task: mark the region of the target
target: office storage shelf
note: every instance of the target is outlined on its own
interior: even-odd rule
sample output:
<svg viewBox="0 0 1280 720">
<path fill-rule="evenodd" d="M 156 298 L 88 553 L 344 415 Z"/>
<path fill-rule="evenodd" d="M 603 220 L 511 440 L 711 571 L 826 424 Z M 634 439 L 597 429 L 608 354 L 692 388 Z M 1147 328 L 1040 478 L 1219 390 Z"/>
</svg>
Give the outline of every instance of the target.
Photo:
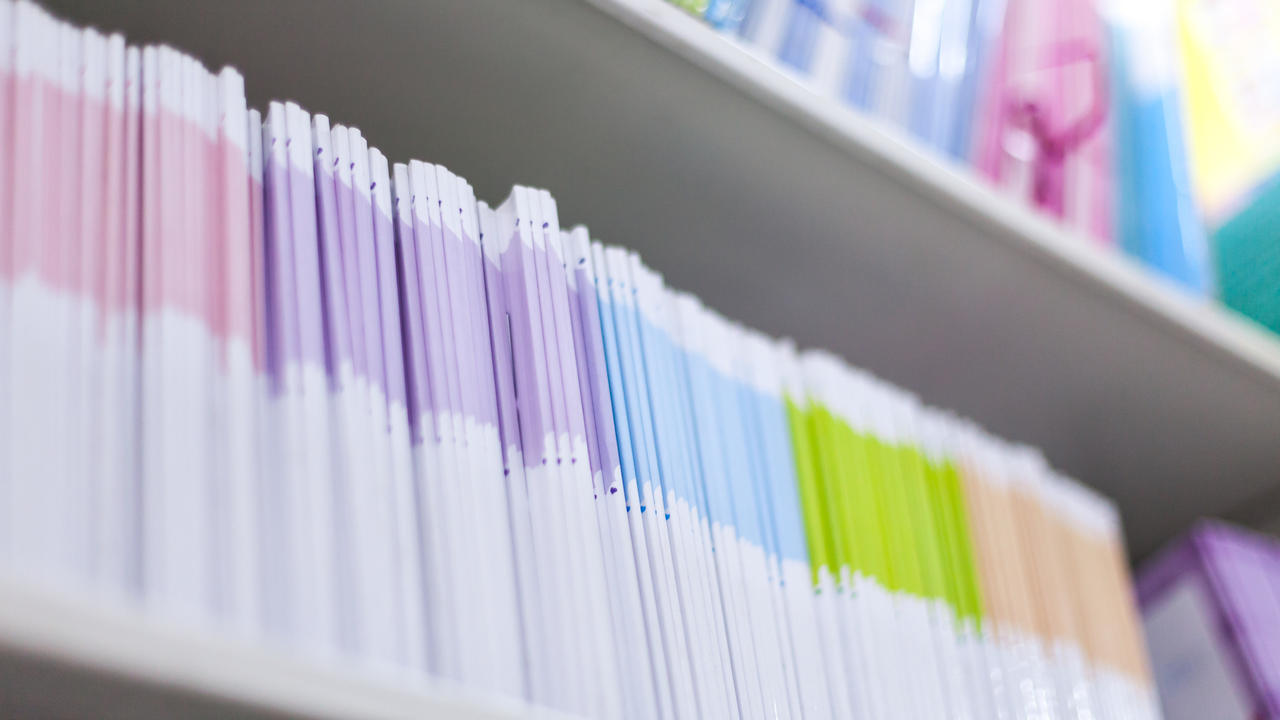
<svg viewBox="0 0 1280 720">
<path fill-rule="evenodd" d="M 417 157 L 443 163 L 471 180 L 482 198 L 500 201 L 514 181 L 551 189 L 566 223 L 585 222 L 598 238 L 637 249 L 672 282 L 752 327 L 831 350 L 937 404 L 973 418 L 1002 435 L 1042 448 L 1051 463 L 1117 499 L 1124 513 L 1131 553 L 1142 558 L 1199 514 L 1215 514 L 1261 526 L 1280 514 L 1280 341 L 1221 309 L 1190 297 L 1111 250 L 1063 230 L 917 145 L 901 132 L 846 109 L 662 0 L 388 0 L 355 4 L 337 0 L 230 0 L 178 6 L 159 0 L 53 0 L 50 7 L 76 21 L 124 31 L 134 41 L 168 42 L 195 53 L 211 65 L 232 64 L 244 71 L 252 102 L 285 97 L 359 128 L 392 159 Z"/>
<path fill-rule="evenodd" d="M 167 718 L 235 720 L 302 718 L 310 720 L 404 720 L 433 717 L 487 720 L 565 717 L 517 702 L 482 697 L 440 684 L 376 677 L 337 661 L 330 665 L 307 661 L 235 636 L 197 630 L 144 617 L 137 609 L 68 590 L 38 588 L 30 583 L 0 577 L 0 717 L 97 718 L 104 720 L 145 720 Z"/>
<path fill-rule="evenodd" d="M 126 33 L 132 42 L 166 42 L 243 71 L 253 104 L 284 97 L 358 128 L 391 158 L 439 161 L 472 181 L 483 199 L 501 201 L 513 181 L 552 189 L 565 223 L 584 222 L 603 240 L 637 249 L 675 285 L 755 328 L 829 350 L 1003 435 L 1040 447 L 1052 463 L 1120 502 L 1132 554 L 1145 556 L 1199 515 L 1214 514 L 1264 527 L 1280 517 L 1280 340 L 1206 301 L 1194 299 L 1119 254 L 1060 228 L 916 144 L 902 132 L 820 96 L 795 77 L 661 0 L 274 0 L 225 0 L 177 5 L 164 0 L 42 0 L 68 19 Z M 150 618 L 125 603 L 0 577 L 0 716 L 117 718 L 479 718 L 556 717 L 523 703 L 481 697 L 437 682 L 380 676 L 343 662 L 318 663 L 239 637 Z"/>
</svg>

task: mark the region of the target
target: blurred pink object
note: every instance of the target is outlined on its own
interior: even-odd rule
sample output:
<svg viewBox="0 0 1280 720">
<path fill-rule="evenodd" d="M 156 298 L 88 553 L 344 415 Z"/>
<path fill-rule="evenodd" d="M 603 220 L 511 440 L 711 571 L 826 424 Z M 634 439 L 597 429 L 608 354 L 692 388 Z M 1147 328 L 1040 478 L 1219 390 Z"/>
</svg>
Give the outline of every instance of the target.
<svg viewBox="0 0 1280 720">
<path fill-rule="evenodd" d="M 979 101 L 973 158 L 977 170 L 1007 192 L 1062 220 L 1065 224 L 1110 245 L 1113 235 L 1111 212 L 1112 156 L 1104 25 L 1093 0 L 1010 0 L 1007 7 L 1001 46 Z"/>
</svg>

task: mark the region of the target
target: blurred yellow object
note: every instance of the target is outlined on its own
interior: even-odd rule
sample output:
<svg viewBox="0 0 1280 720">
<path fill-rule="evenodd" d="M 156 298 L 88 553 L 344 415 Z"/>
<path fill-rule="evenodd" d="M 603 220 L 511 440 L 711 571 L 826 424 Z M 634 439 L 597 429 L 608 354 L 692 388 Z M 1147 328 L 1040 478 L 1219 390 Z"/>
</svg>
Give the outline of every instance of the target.
<svg viewBox="0 0 1280 720">
<path fill-rule="evenodd" d="M 1272 0 L 1178 0 L 1178 36 L 1183 61 L 1181 71 L 1195 196 L 1211 225 L 1217 227 L 1246 203 L 1252 191 L 1280 168 L 1280 4 Z"/>
</svg>

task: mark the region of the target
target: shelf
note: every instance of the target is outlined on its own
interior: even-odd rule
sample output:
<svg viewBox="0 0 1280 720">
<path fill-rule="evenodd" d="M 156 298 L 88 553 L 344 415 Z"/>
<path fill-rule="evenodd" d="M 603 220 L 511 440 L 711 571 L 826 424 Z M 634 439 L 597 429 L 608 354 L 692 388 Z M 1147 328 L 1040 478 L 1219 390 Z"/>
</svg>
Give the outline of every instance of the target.
<svg viewBox="0 0 1280 720">
<path fill-rule="evenodd" d="M 550 188 L 559 200 L 562 220 L 588 223 L 596 237 L 635 248 L 674 285 L 694 291 L 715 307 L 762 330 L 832 350 L 939 405 L 968 415 L 1005 437 L 1041 447 L 1053 464 L 1119 500 L 1133 555 L 1143 557 L 1201 513 L 1264 525 L 1280 514 L 1280 342 L 1223 311 L 1188 297 L 1114 253 L 1069 234 L 910 143 L 902 134 L 828 101 L 661 0 L 430 1 L 232 0 L 191 5 L 155 0 L 56 0 L 48 4 L 76 20 L 125 30 L 132 39 L 170 42 L 215 64 L 230 63 L 244 70 L 253 102 L 284 96 L 360 128 L 392 158 L 421 157 L 446 164 L 473 181 L 481 197 L 500 201 L 514 181 Z"/>
<path fill-rule="evenodd" d="M 517 718 L 557 718 L 561 716 L 514 702 L 478 698 L 458 690 L 380 680 L 335 662 L 332 666 L 313 663 L 245 641 L 150 621 L 129 608 L 88 601 L 83 594 L 40 589 L 7 579 L 0 579 L 0 717 L 97 718 L 104 720 L 158 720 L 165 718 L 236 720 L 303 718 L 311 720 L 403 720 L 432 717 L 490 720 Z"/>
</svg>

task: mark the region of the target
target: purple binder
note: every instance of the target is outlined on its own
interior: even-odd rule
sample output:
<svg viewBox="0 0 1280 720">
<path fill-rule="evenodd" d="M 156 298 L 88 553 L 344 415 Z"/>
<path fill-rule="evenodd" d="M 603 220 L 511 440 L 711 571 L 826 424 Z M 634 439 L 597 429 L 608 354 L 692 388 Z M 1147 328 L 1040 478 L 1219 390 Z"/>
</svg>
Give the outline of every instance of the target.
<svg viewBox="0 0 1280 720">
<path fill-rule="evenodd" d="M 1139 576 L 1138 589 L 1155 674 L 1166 718 L 1212 717 L 1280 718 L 1280 541 L 1218 522 L 1204 521 L 1146 565 Z"/>
</svg>

